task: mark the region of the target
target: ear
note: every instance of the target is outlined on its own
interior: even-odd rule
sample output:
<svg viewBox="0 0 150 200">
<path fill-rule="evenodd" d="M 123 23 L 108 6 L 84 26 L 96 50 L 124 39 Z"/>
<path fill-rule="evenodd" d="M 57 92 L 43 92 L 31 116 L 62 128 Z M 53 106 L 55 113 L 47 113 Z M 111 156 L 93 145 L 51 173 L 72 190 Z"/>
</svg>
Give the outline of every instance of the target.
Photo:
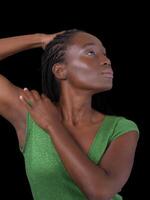
<svg viewBox="0 0 150 200">
<path fill-rule="evenodd" d="M 66 80 L 67 78 L 67 70 L 65 64 L 59 63 L 57 63 L 53 65 L 52 70 L 52 71 L 57 79 L 62 80 Z"/>
</svg>

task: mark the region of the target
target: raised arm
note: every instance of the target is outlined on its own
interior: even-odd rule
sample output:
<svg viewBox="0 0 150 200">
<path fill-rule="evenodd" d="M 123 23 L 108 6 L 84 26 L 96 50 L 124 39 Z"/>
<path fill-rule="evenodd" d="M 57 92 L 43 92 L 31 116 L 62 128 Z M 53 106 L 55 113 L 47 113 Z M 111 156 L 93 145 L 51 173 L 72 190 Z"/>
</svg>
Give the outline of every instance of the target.
<svg viewBox="0 0 150 200">
<path fill-rule="evenodd" d="M 50 42 L 57 34 L 61 34 L 63 32 L 57 32 L 59 33 L 49 34 L 45 34 L 39 33 L 27 35 L 18 36 L 5 38 L 0 39 L 0 60 L 7 58 L 7 57 L 15 54 L 22 51 L 35 48 L 45 48 L 46 44 Z"/>
<path fill-rule="evenodd" d="M 0 74 L 0 115 L 4 117 L 6 119 L 13 125 L 16 130 L 18 137 L 20 146 L 23 146 L 24 142 L 24 137 L 23 132 L 25 131 L 26 121 L 26 110 L 22 105 L 19 99 L 19 97 L 22 93 L 22 88 L 16 86 L 7 79 L 7 78 Z M 59 33 L 49 34 L 39 34 L 39 33 L 28 35 L 18 36 L 0 39 L 0 60 L 1 60 L 22 51 L 34 48 L 36 48 L 40 47 L 44 49 L 47 44 L 54 39 L 54 38 L 57 34 L 61 34 L 63 32 L 57 32 Z"/>
</svg>

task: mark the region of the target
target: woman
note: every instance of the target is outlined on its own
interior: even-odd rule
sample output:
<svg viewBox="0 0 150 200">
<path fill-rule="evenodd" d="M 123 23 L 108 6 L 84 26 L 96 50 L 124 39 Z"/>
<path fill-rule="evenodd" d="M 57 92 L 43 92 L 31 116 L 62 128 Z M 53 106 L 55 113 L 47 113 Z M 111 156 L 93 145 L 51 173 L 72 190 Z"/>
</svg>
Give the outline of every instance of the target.
<svg viewBox="0 0 150 200">
<path fill-rule="evenodd" d="M 120 116 L 111 116 L 94 110 L 91 106 L 92 95 L 112 89 L 113 73 L 110 60 L 106 57 L 106 51 L 100 40 L 91 34 L 77 30 L 68 30 L 59 34 L 45 35 L 44 42 L 35 41 L 35 35 L 25 36 L 19 36 L 13 39 L 8 38 L 0 40 L 0 57 L 4 58 L 15 53 L 23 50 L 42 46 L 44 43 L 45 51 L 42 57 L 42 78 L 43 94 L 41 95 L 35 90 L 30 91 L 26 88 L 22 89 L 13 85 L 4 77 L 0 75 L 0 114 L 12 123 L 16 130 L 21 148 L 24 156 L 27 174 L 30 183 L 33 196 L 35 200 L 49 199 L 56 200 L 69 200 L 74 199 L 81 200 L 85 199 L 96 200 L 119 200 L 123 198 L 118 194 L 128 179 L 133 165 L 136 148 L 139 137 L 139 132 L 136 124 L 132 121 Z M 22 37 L 21 41 L 18 37 Z M 9 47 L 7 44 L 9 39 Z"/>
</svg>

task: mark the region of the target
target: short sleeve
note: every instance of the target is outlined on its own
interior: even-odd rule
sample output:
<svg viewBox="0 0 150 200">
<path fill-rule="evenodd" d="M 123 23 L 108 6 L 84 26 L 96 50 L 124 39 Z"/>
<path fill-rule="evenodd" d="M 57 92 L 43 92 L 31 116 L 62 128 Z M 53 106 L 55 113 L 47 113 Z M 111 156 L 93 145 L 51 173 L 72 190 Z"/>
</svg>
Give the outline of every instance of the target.
<svg viewBox="0 0 150 200">
<path fill-rule="evenodd" d="M 115 127 L 113 133 L 111 137 L 111 141 L 116 139 L 118 137 L 130 131 L 136 131 L 139 136 L 139 130 L 137 124 L 131 120 L 129 120 L 123 117 L 119 117 L 121 118 L 118 120 L 118 122 Z"/>
</svg>

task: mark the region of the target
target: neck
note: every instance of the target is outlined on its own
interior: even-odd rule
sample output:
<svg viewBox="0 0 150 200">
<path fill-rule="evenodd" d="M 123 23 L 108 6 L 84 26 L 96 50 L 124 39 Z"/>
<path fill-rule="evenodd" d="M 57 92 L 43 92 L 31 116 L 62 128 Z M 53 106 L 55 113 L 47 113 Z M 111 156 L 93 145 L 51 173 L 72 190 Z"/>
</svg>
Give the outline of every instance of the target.
<svg viewBox="0 0 150 200">
<path fill-rule="evenodd" d="M 76 94 L 76 92 L 74 91 L 69 91 L 69 95 L 68 92 L 62 92 L 60 98 L 59 103 L 56 104 L 61 114 L 62 122 L 69 124 L 73 126 L 76 126 L 84 123 L 88 123 L 92 122 L 92 118 L 95 111 L 92 109 L 91 104 L 92 96 L 87 94 L 83 94 L 83 90 L 81 94 Z"/>
</svg>

